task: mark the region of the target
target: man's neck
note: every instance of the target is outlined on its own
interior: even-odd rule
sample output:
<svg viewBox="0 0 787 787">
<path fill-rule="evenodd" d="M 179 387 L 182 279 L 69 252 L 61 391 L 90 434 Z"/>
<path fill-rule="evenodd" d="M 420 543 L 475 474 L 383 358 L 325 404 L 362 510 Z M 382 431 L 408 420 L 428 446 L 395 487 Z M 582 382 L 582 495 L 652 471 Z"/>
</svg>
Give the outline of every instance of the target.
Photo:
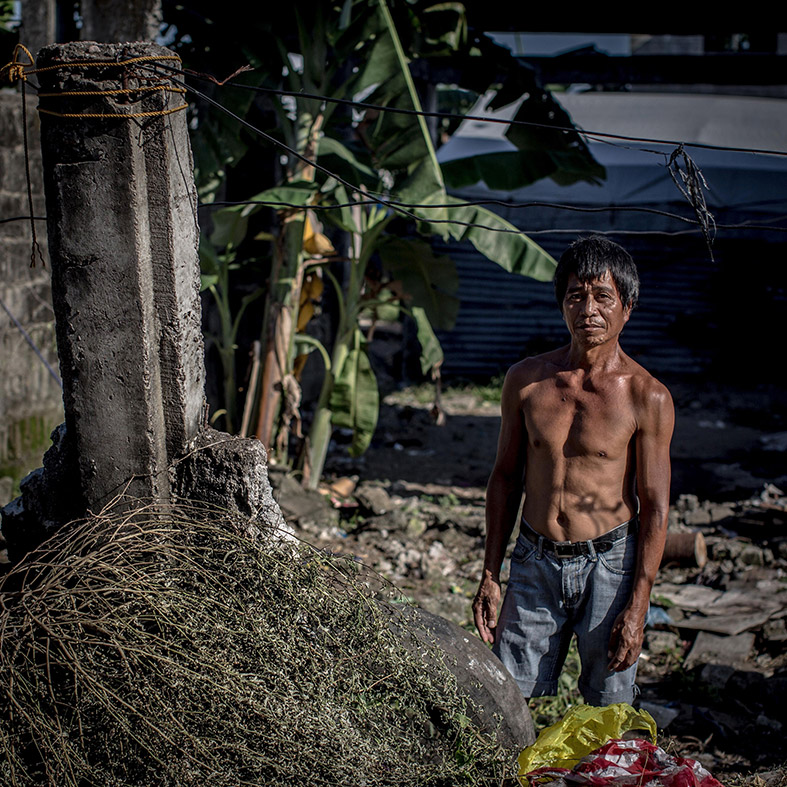
<svg viewBox="0 0 787 787">
<path fill-rule="evenodd" d="M 573 340 L 568 347 L 566 362 L 569 369 L 583 369 L 589 371 L 603 371 L 619 365 L 622 357 L 622 350 L 617 340 L 598 345 L 585 346 Z"/>
</svg>

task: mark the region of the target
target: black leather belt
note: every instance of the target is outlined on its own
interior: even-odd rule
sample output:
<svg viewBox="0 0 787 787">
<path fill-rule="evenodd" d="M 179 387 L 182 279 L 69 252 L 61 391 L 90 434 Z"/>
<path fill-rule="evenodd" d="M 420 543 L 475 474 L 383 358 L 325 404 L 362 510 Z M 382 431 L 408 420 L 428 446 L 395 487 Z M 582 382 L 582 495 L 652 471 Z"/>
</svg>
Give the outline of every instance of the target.
<svg viewBox="0 0 787 787">
<path fill-rule="evenodd" d="M 639 521 L 635 518 L 594 539 L 588 541 L 568 542 L 557 542 L 542 536 L 534 531 L 524 522 L 520 532 L 528 540 L 537 545 L 541 542 L 543 551 L 551 553 L 560 558 L 567 558 L 594 553 L 603 553 L 611 549 L 616 543 L 630 534 L 637 532 Z M 590 546 L 592 542 L 592 552 Z"/>
</svg>

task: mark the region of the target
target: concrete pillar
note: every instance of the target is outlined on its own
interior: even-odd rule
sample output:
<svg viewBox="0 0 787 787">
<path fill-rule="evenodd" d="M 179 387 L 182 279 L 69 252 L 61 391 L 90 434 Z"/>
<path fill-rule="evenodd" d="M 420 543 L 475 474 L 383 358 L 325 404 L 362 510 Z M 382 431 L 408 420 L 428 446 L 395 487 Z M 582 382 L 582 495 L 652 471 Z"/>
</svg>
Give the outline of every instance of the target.
<svg viewBox="0 0 787 787">
<path fill-rule="evenodd" d="M 80 37 L 85 40 L 102 41 L 153 41 L 157 36 L 162 19 L 161 0 L 81 0 L 80 8 L 83 21 L 83 26 Z"/>
<path fill-rule="evenodd" d="M 58 40 L 57 20 L 58 13 L 56 0 L 23 0 L 21 7 L 21 20 L 20 41 L 34 54 L 42 47 Z"/>
<path fill-rule="evenodd" d="M 155 72 L 155 62 L 114 65 L 137 57 L 170 57 L 172 52 L 152 44 L 102 44 L 79 42 L 45 47 L 36 60 L 39 71 L 42 147 L 54 305 L 69 449 L 76 462 L 84 506 L 96 511 L 122 491 L 137 497 L 169 498 L 167 468 L 198 434 L 204 414 L 204 359 L 200 322 L 197 205 L 186 122 L 183 93 L 144 88 L 175 87 L 168 71 Z M 140 92 L 103 95 L 73 95 L 78 92 L 97 92 L 140 88 Z M 167 67 L 178 65 L 173 60 L 162 60 Z"/>
</svg>

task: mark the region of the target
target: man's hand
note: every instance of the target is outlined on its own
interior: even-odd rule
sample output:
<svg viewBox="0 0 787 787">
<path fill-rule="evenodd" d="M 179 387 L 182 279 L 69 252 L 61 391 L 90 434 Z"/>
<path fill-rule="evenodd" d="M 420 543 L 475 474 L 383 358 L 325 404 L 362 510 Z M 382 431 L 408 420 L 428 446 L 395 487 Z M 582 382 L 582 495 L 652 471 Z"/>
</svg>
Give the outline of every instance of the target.
<svg viewBox="0 0 787 787">
<path fill-rule="evenodd" d="M 482 640 L 489 644 L 493 644 L 495 636 L 495 631 L 497 624 L 497 612 L 501 594 L 500 580 L 486 574 L 482 580 L 473 602 L 474 621 Z"/>
<path fill-rule="evenodd" d="M 630 606 L 626 606 L 616 619 L 611 631 L 608 654 L 609 661 L 608 670 L 618 672 L 626 669 L 635 663 L 641 652 L 644 636 L 645 614 L 636 611 Z"/>
</svg>

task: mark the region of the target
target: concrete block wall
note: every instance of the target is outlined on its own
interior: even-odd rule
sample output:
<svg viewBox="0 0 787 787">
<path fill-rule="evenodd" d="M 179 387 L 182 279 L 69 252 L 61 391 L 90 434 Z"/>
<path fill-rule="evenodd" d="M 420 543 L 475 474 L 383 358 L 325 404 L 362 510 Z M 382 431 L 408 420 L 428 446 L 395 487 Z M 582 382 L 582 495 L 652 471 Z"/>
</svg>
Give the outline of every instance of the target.
<svg viewBox="0 0 787 787">
<path fill-rule="evenodd" d="M 63 420 L 62 391 L 4 309 L 0 308 L 0 507 L 10 499 L 16 482 L 29 471 L 41 465 L 42 454 L 50 444 L 49 435 L 52 428 Z M 0 222 L 0 299 L 22 325 L 52 367 L 58 369 L 47 250 L 45 221 L 36 222 L 36 230 L 47 268 L 38 261 L 35 268 L 31 268 L 31 234 L 29 221 Z M 4 89 L 0 91 L 0 219 L 29 215 L 24 156 L 21 96 L 16 90 Z M 27 120 L 31 178 L 36 216 L 45 216 L 43 189 L 37 99 L 33 91 L 27 91 L 28 115 Z"/>
</svg>

